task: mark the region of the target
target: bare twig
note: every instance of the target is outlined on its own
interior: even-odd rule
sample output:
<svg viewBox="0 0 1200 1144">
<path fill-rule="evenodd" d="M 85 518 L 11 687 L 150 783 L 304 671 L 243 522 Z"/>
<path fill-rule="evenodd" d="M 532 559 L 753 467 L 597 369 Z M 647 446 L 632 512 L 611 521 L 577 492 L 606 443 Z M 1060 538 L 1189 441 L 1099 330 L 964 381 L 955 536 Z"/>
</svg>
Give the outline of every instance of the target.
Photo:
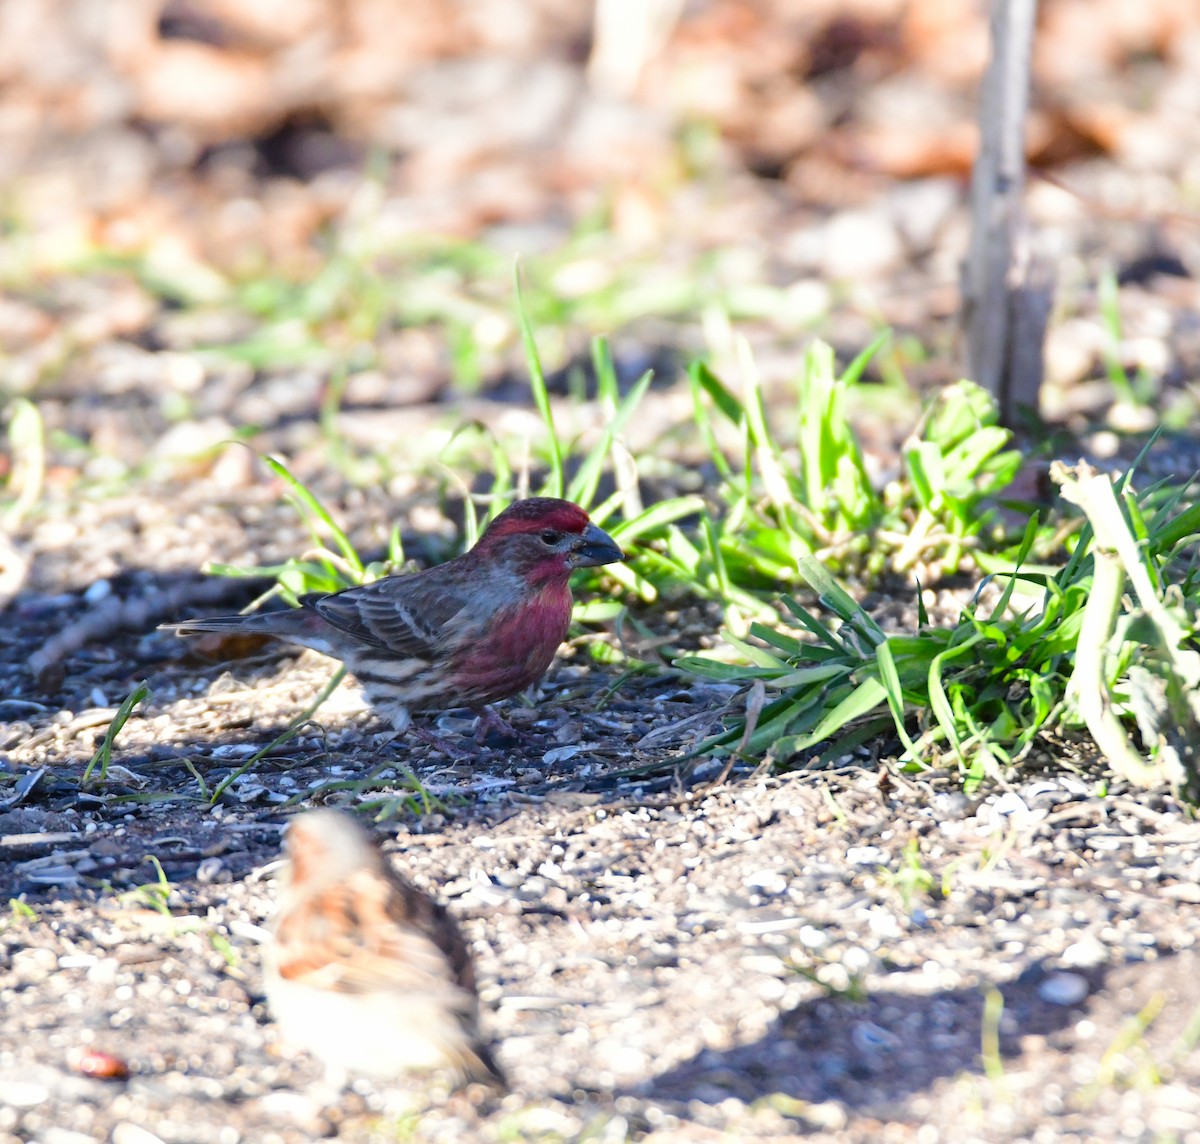
<svg viewBox="0 0 1200 1144">
<path fill-rule="evenodd" d="M 1003 423 L 1011 425 L 1020 407 L 1036 408 L 1042 376 L 1042 349 L 1052 294 L 1051 265 L 1035 253 L 1022 206 L 1025 181 L 1025 129 L 1037 0 L 992 0 L 992 55 L 983 84 L 980 108 L 980 150 L 973 172 L 971 193 L 972 231 L 970 247 L 963 271 L 963 312 L 969 376 L 995 396 Z"/>
<path fill-rule="evenodd" d="M 220 603 L 237 594 L 244 594 L 245 586 L 221 579 L 202 579 L 154 589 L 131 599 L 119 599 L 114 594 L 105 597 L 49 639 L 29 657 L 29 669 L 37 677 L 93 640 L 108 639 L 118 632 L 148 630 L 163 618 L 176 618 L 185 608 Z"/>
</svg>

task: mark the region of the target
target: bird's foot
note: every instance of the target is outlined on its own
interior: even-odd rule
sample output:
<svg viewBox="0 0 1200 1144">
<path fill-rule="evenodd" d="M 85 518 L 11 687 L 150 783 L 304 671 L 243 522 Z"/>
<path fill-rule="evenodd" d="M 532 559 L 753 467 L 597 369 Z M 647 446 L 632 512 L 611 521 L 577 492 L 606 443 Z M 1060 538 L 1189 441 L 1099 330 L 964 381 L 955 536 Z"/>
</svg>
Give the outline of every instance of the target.
<svg viewBox="0 0 1200 1144">
<path fill-rule="evenodd" d="M 474 737 L 477 745 L 496 748 L 510 748 L 519 745 L 521 741 L 519 733 L 490 706 L 484 706 L 479 711 L 475 727 Z"/>
<path fill-rule="evenodd" d="M 485 706 L 475 710 L 476 716 L 473 739 L 476 748 L 504 749 L 519 745 L 521 741 L 519 733 L 490 707 Z M 465 740 L 447 738 L 418 723 L 413 723 L 410 729 L 412 734 L 423 743 L 452 759 L 457 760 L 470 758 L 477 753 Z"/>
</svg>

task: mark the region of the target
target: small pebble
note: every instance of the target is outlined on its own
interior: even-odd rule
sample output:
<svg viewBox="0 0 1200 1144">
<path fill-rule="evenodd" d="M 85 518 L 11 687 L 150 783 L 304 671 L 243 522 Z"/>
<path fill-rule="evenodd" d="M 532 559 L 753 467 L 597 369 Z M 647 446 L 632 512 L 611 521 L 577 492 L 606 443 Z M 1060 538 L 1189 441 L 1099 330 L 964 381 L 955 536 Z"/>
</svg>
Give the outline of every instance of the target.
<svg viewBox="0 0 1200 1144">
<path fill-rule="evenodd" d="M 203 884 L 211 883 L 217 880 L 224 868 L 222 860 L 218 857 L 210 857 L 201 861 L 197 867 L 196 874 L 197 881 Z"/>
<path fill-rule="evenodd" d="M 846 849 L 846 861 L 852 865 L 861 866 L 875 866 L 885 864 L 888 858 L 887 852 L 878 846 L 854 846 Z"/>
<path fill-rule="evenodd" d="M 808 950 L 821 950 L 830 944 L 830 938 L 824 930 L 807 924 L 801 928 L 798 935 L 801 944 Z"/>
<path fill-rule="evenodd" d="M 92 583 L 83 593 L 83 600 L 90 605 L 94 605 L 105 599 L 112 594 L 112 586 L 109 580 L 102 579 Z M 105 706 L 108 704 L 97 704 L 97 706 Z"/>
<path fill-rule="evenodd" d="M 130 1074 L 129 1064 L 121 1058 L 101 1050 L 91 1048 L 76 1052 L 70 1062 L 73 1068 L 82 1075 L 96 1079 L 109 1080 L 126 1080 Z"/>
<path fill-rule="evenodd" d="M 310 1128 L 315 1131 L 319 1125 L 321 1110 L 319 1102 L 299 1092 L 283 1091 L 275 1091 L 260 1097 L 254 1104 L 256 1111 L 273 1120 L 282 1120 L 304 1128 Z"/>
<path fill-rule="evenodd" d="M 50 1095 L 49 1089 L 40 1084 L 22 1081 L 0 1081 L 0 1104 L 20 1109 L 34 1108 L 48 1100 Z"/>
<path fill-rule="evenodd" d="M 1014 815 L 1023 816 L 1029 813 L 1028 804 L 1017 794 L 1013 792 L 1007 792 L 994 800 L 990 805 L 994 814 L 1003 817 L 1009 817 Z"/>
<path fill-rule="evenodd" d="M 112 1144 L 164 1144 L 160 1137 L 140 1126 L 128 1121 L 122 1121 L 115 1126 L 112 1135 Z"/>
<path fill-rule="evenodd" d="M 1176 901 L 1191 903 L 1200 903 L 1200 885 L 1193 883 L 1176 883 L 1163 887 L 1159 893 L 1164 897 Z"/>
<path fill-rule="evenodd" d="M 746 876 L 745 883 L 747 887 L 760 890 L 766 894 L 775 895 L 784 893 L 788 885 L 787 879 L 777 870 L 766 869 L 754 872 Z"/>
<path fill-rule="evenodd" d="M 1064 950 L 1061 959 L 1063 965 L 1072 968 L 1092 968 L 1106 963 L 1109 959 L 1108 949 L 1097 939 L 1089 935 L 1070 945 Z"/>
<path fill-rule="evenodd" d="M 39 1144 L 95 1144 L 96 1137 L 53 1126 L 41 1131 L 37 1138 Z"/>
<path fill-rule="evenodd" d="M 543 754 L 542 760 L 545 765 L 552 766 L 570 760 L 582 752 L 583 747 L 576 745 L 568 745 L 550 749 Z"/>
<path fill-rule="evenodd" d="M 58 957 L 52 950 L 45 948 L 29 948 L 15 952 L 12 957 L 12 970 L 19 983 L 32 984 L 43 980 L 58 968 Z"/>
<path fill-rule="evenodd" d="M 1063 972 L 1049 974 L 1038 986 L 1038 996 L 1047 1003 L 1065 1007 L 1076 1005 L 1085 1000 L 1091 990 L 1087 979 L 1079 974 Z"/>
</svg>

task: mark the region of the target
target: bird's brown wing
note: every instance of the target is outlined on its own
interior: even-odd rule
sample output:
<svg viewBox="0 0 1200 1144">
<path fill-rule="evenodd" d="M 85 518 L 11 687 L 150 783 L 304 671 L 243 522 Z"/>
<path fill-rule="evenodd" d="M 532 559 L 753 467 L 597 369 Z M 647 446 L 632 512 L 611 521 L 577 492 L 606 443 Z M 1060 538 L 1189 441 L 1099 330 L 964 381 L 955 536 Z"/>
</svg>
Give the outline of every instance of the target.
<svg viewBox="0 0 1200 1144">
<path fill-rule="evenodd" d="M 477 991 L 473 960 L 465 937 L 446 908 L 429 897 L 389 868 L 387 872 L 389 890 L 385 908 L 396 926 L 421 934 L 439 950 L 456 985 L 472 995 Z"/>
<path fill-rule="evenodd" d="M 475 994 L 468 949 L 450 918 L 431 900 L 403 880 L 371 870 L 359 870 L 343 882 L 297 904 L 280 918 L 275 930 L 278 968 L 282 977 L 338 992 L 357 993 L 399 990 L 442 997 L 457 1009 Z"/>
<path fill-rule="evenodd" d="M 325 622 L 362 642 L 398 656 L 433 660 L 444 643 L 447 625 L 469 605 L 468 593 L 451 578 L 438 576 L 439 568 L 407 576 L 390 577 L 331 595 L 304 599 L 303 604 L 317 613 Z"/>
</svg>

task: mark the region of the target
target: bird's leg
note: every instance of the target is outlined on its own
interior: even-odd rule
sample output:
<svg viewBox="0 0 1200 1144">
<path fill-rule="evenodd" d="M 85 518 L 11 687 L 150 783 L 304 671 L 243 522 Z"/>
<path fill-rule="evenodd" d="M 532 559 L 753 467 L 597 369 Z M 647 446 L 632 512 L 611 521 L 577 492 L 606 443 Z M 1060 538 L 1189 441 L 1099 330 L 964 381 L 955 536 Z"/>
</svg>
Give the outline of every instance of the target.
<svg viewBox="0 0 1200 1144">
<path fill-rule="evenodd" d="M 435 750 L 453 760 L 467 757 L 462 748 L 418 723 L 414 722 L 410 728 L 411 733 L 421 741 Z"/>
</svg>

